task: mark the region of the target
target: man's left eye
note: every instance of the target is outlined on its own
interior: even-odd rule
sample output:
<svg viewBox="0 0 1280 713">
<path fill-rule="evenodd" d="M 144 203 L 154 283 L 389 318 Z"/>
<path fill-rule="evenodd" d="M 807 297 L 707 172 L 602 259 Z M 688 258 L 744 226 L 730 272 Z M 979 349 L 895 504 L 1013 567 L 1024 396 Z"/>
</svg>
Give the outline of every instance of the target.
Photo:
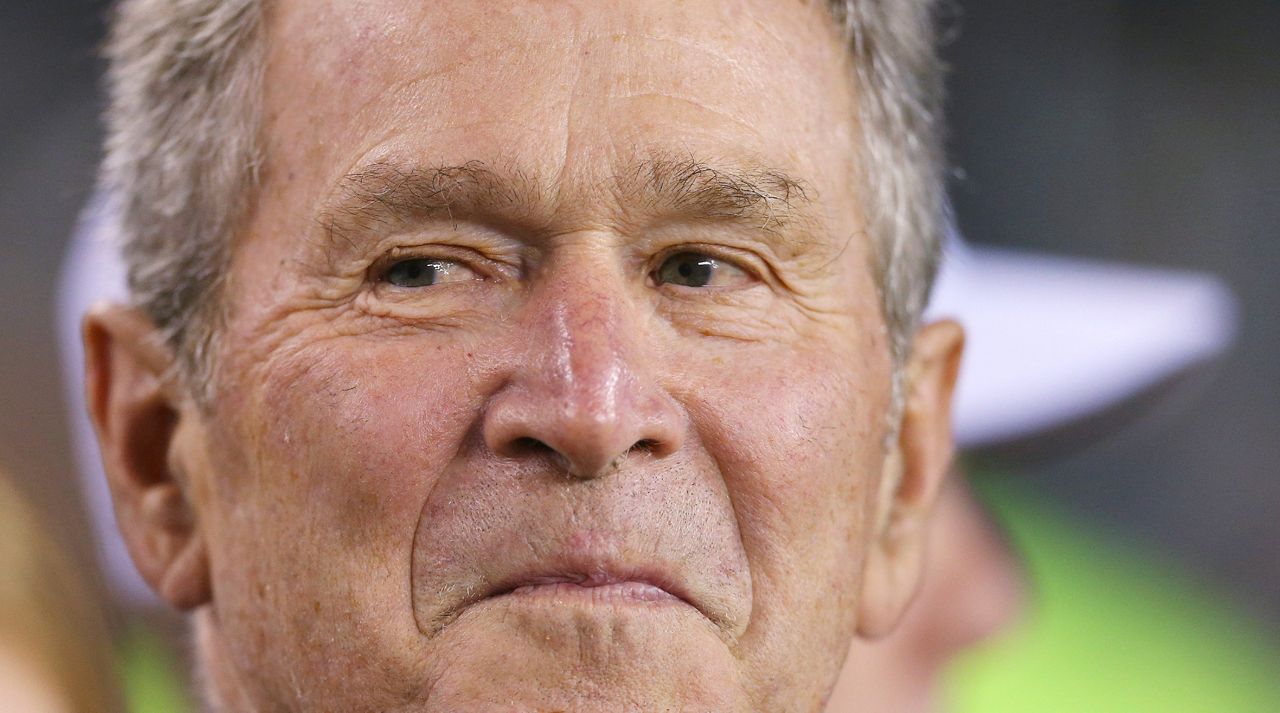
<svg viewBox="0 0 1280 713">
<path fill-rule="evenodd" d="M 654 273 L 654 280 L 658 285 L 670 284 L 696 288 L 711 287 L 734 287 L 746 285 L 751 282 L 751 277 L 746 271 L 734 264 L 705 254 L 694 252 L 682 252 L 668 257 Z"/>
<path fill-rule="evenodd" d="M 462 264 L 450 260 L 427 258 L 413 258 L 396 262 L 387 269 L 382 278 L 386 282 L 397 287 L 408 288 L 417 288 L 452 282 L 458 282 L 475 279 L 476 273 Z"/>
</svg>

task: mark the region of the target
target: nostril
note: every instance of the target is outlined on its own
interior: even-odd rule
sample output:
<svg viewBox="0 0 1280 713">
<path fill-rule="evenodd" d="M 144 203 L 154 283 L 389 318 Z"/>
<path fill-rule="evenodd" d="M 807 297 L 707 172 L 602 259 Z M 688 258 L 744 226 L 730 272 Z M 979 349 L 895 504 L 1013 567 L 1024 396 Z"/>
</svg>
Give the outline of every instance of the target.
<svg viewBox="0 0 1280 713">
<path fill-rule="evenodd" d="M 520 437 L 511 442 L 509 449 L 509 455 L 514 456 L 529 455 L 545 453 L 553 453 L 556 451 L 541 440 L 530 437 Z"/>
<path fill-rule="evenodd" d="M 642 439 L 633 444 L 629 450 L 628 453 L 643 452 L 652 454 L 657 450 L 659 445 L 657 441 L 652 439 Z"/>
</svg>

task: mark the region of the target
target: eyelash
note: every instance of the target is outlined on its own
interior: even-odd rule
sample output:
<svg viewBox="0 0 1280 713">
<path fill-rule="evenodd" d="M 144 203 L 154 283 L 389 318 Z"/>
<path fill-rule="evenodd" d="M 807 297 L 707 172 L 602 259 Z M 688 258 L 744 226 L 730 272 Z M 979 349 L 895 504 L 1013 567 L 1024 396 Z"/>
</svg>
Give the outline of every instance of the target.
<svg viewBox="0 0 1280 713">
<path fill-rule="evenodd" d="M 368 281 L 375 285 L 384 283 L 390 270 L 400 262 L 411 260 L 433 260 L 458 263 L 471 270 L 485 280 L 492 280 L 500 276 L 501 270 L 493 267 L 497 262 L 491 258 L 480 256 L 469 250 L 458 248 L 451 249 L 447 246 L 434 246 L 430 248 L 396 247 L 385 254 L 371 265 L 368 271 Z M 461 253 L 473 253 L 468 255 Z"/>
<path fill-rule="evenodd" d="M 644 274 L 646 281 L 652 284 L 656 273 L 666 261 L 670 258 L 683 253 L 703 254 L 716 260 L 731 264 L 741 270 L 757 282 L 765 281 L 753 258 L 745 259 L 752 256 L 747 251 L 733 250 L 718 246 L 693 243 L 686 243 L 668 247 L 658 252 L 648 263 Z"/>
<path fill-rule="evenodd" d="M 397 264 L 403 261 L 417 259 L 456 262 L 475 272 L 482 279 L 488 281 L 506 277 L 506 270 L 524 271 L 522 266 L 506 264 L 492 258 L 479 255 L 469 249 L 446 246 L 433 246 L 429 248 L 395 247 L 371 264 L 368 270 L 368 281 L 374 285 L 383 284 L 389 271 Z M 722 246 L 697 243 L 683 243 L 665 247 L 648 260 L 644 269 L 643 277 L 651 286 L 655 286 L 655 274 L 668 259 L 683 253 L 698 253 L 735 266 L 757 282 L 767 282 L 757 264 L 758 259 L 747 251 L 730 249 Z"/>
</svg>

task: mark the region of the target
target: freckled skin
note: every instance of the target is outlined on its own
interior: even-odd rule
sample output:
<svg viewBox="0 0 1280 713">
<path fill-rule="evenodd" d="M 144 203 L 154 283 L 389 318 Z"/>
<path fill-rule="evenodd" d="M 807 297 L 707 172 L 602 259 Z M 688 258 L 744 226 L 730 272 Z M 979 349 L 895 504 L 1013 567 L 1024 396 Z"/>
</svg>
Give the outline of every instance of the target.
<svg viewBox="0 0 1280 713">
<path fill-rule="evenodd" d="M 259 711 L 819 711 L 853 633 L 862 564 L 884 458 L 891 369 L 869 258 L 851 172 L 857 128 L 844 55 L 821 8 L 773 1 L 536 2 L 281 0 L 270 13 L 263 190 L 236 247 L 213 406 L 186 447 L 213 580 L 212 604 L 201 613 L 201 642 L 220 697 Z M 769 230 L 676 219 L 648 222 L 635 195 L 602 187 L 654 152 L 712 161 L 756 156 L 804 178 L 820 215 L 806 250 L 788 253 Z M 318 218 L 346 174 L 377 159 L 436 166 L 478 161 L 519 171 L 543 188 L 542 199 L 513 217 L 422 221 L 387 234 L 376 223 L 335 243 Z M 657 606 L 483 596 L 521 570 L 562 568 L 561 559 L 660 571 L 688 602 Z M 754 277 L 746 286 L 711 291 L 653 284 L 651 268 L 660 251 L 687 243 L 724 251 Z M 408 291 L 378 282 L 375 266 L 395 250 L 429 252 L 443 246 L 474 256 L 478 277 Z"/>
</svg>

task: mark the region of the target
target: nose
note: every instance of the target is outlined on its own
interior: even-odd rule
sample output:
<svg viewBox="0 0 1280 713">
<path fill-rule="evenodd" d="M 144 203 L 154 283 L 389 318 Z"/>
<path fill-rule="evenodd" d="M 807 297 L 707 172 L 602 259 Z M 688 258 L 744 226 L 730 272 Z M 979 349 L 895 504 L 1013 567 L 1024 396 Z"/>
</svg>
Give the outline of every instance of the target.
<svg viewBox="0 0 1280 713">
<path fill-rule="evenodd" d="M 661 386 L 654 352 L 646 346 L 645 321 L 640 309 L 626 298 L 624 286 L 566 281 L 543 288 L 532 300 L 522 325 L 519 358 L 506 385 L 491 399 L 484 416 L 483 433 L 486 446 L 495 454 L 513 459 L 552 455 L 572 478 L 587 480 L 602 477 L 617 470 L 624 460 L 638 454 L 653 458 L 664 458 L 680 448 L 686 428 L 681 409 Z"/>
</svg>

